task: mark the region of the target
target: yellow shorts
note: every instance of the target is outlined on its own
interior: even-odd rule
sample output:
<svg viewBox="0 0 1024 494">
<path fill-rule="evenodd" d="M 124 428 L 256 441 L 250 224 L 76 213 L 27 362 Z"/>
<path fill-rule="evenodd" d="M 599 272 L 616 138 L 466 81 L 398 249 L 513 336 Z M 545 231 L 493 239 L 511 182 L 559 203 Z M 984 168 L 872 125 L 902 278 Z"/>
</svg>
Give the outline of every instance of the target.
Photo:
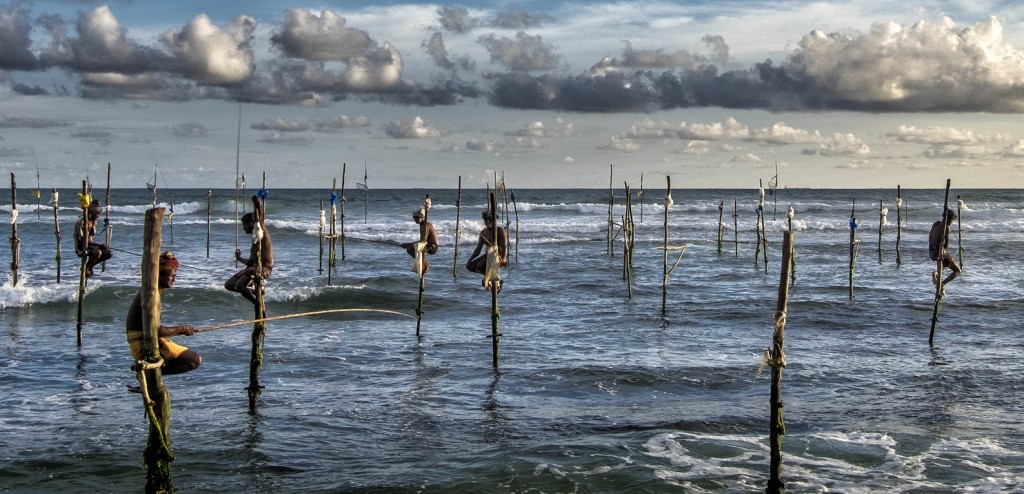
<svg viewBox="0 0 1024 494">
<path fill-rule="evenodd" d="M 179 357 L 183 353 L 189 348 L 176 343 L 167 338 L 159 337 L 160 354 L 165 361 Z M 138 359 L 142 358 L 142 337 L 140 333 L 135 333 L 127 335 L 127 339 L 131 352 L 133 359 Z"/>
</svg>

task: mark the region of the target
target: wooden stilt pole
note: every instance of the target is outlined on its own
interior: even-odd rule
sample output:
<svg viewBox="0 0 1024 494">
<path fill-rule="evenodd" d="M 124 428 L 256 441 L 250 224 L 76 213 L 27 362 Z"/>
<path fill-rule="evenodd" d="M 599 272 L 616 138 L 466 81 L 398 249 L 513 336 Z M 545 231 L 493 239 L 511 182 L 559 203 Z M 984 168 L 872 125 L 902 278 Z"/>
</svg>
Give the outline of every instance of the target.
<svg viewBox="0 0 1024 494">
<path fill-rule="evenodd" d="M 756 239 L 756 243 L 754 261 L 755 261 L 754 266 L 756 270 L 759 266 L 759 261 L 761 256 L 762 238 L 762 230 L 764 210 L 764 190 L 759 180 L 759 199 L 758 206 L 756 210 L 757 216 L 755 225 Z"/>
<path fill-rule="evenodd" d="M 518 256 L 519 234 L 520 226 L 518 213 L 518 209 L 515 192 L 513 189 L 511 192 L 511 196 L 513 207 L 515 224 L 514 260 L 518 263 Z"/>
<path fill-rule="evenodd" d="M 896 244 L 895 248 L 896 252 L 896 263 L 898 269 L 901 264 L 901 255 L 900 251 L 901 243 L 903 220 L 902 211 L 903 213 L 903 202 L 901 188 L 898 184 L 897 189 L 897 198 L 896 202 L 897 216 L 897 229 Z"/>
<path fill-rule="evenodd" d="M 332 286 L 332 275 L 335 264 L 336 256 L 337 230 L 336 229 L 336 217 L 338 197 L 336 190 L 336 179 L 332 179 L 332 187 L 330 217 L 330 224 L 328 242 L 328 277 L 327 282 L 328 286 Z"/>
<path fill-rule="evenodd" d="M 162 380 L 161 359 L 159 348 L 158 336 L 161 319 L 161 304 L 158 286 L 161 239 L 161 230 L 164 208 L 152 208 L 146 211 L 143 240 L 141 297 L 143 312 L 143 369 L 137 363 L 133 370 L 143 373 L 146 388 L 142 394 L 149 421 L 148 441 L 143 456 L 147 471 L 146 492 L 175 492 L 170 473 L 170 465 L 174 458 L 170 445 L 170 416 L 171 410 L 169 393 Z"/>
<path fill-rule="evenodd" d="M 58 209 L 59 211 L 59 193 L 55 187 L 52 191 L 52 196 L 51 200 L 53 208 L 53 213 L 55 230 L 56 246 L 55 252 L 56 274 L 56 283 L 61 284 L 61 235 Z"/>
<path fill-rule="evenodd" d="M 367 222 L 368 216 L 368 171 L 366 166 L 366 162 L 364 160 L 364 179 L 362 183 L 363 192 L 364 198 L 364 224 L 368 223 Z M 460 179 L 461 182 L 461 176 Z"/>
<path fill-rule="evenodd" d="M 724 232 L 725 228 L 723 221 L 724 213 L 724 201 L 720 201 L 719 208 L 719 212 L 720 212 L 718 225 L 717 246 L 717 254 L 720 256 L 722 253 Z"/>
<path fill-rule="evenodd" d="M 791 249 L 789 250 L 790 262 L 790 283 L 791 285 L 795 284 L 796 277 L 795 256 L 795 250 Z M 792 221 L 795 216 L 795 212 L 792 206 L 790 206 L 787 211 L 788 227 L 788 231 L 793 232 Z"/>
<path fill-rule="evenodd" d="M 262 267 L 262 248 L 255 249 L 257 259 L 255 264 L 256 272 L 254 284 L 254 289 L 257 302 L 254 306 L 254 319 L 264 319 L 254 324 L 251 338 L 252 346 L 250 362 L 249 381 L 247 391 L 250 414 L 255 413 L 263 387 L 259 382 L 259 372 L 262 366 L 263 360 L 262 352 L 266 330 L 266 313 L 264 299 L 264 283 Z M 258 195 L 252 198 L 254 206 L 253 217 L 255 223 L 261 226 L 265 223 L 265 207 Z"/>
<path fill-rule="evenodd" d="M 112 233 L 112 226 L 109 220 L 111 204 L 110 203 L 110 193 L 111 165 L 108 161 L 107 170 L 107 177 L 104 208 L 105 214 L 103 231 L 104 229 L 104 242 L 108 247 L 111 245 Z M 101 272 L 105 272 L 105 265 L 106 261 L 101 262 Z M 173 212 L 173 205 L 172 207 L 172 214 Z"/>
<path fill-rule="evenodd" d="M 929 339 L 929 347 L 933 346 L 936 325 L 938 320 L 938 313 L 941 305 L 942 293 L 943 267 L 944 269 L 943 256 L 945 252 L 946 238 L 949 228 L 945 225 L 946 217 L 946 210 L 948 209 L 949 191 L 951 184 L 951 180 L 947 179 L 945 190 L 944 204 L 941 214 L 941 219 L 943 226 L 939 244 L 940 252 L 937 261 L 936 271 L 937 275 L 937 281 L 935 288 L 934 302 Z"/>
<path fill-rule="evenodd" d="M 734 242 L 735 258 L 738 258 L 738 203 L 737 199 L 734 198 L 734 211 L 732 216 L 734 220 Z"/>
<path fill-rule="evenodd" d="M 345 207 L 347 200 L 345 194 L 345 189 L 346 169 L 347 165 L 343 162 L 343 169 L 341 185 L 340 212 L 340 231 L 341 253 L 342 262 L 346 259 L 345 238 L 346 237 L 345 230 Z"/>
<path fill-rule="evenodd" d="M 666 176 L 667 186 L 667 192 L 664 207 L 663 265 L 662 300 L 662 316 L 664 317 L 667 313 L 667 288 L 669 271 L 668 260 L 669 244 L 668 246 L 669 228 L 669 211 L 673 203 L 672 195 L 671 180 L 670 176 Z"/>
<path fill-rule="evenodd" d="M 887 209 L 883 206 L 883 201 L 879 200 L 879 213 L 878 236 L 878 261 L 880 265 L 883 261 L 882 256 L 882 241 L 883 237 L 882 235 L 883 227 L 886 221 Z"/>
<path fill-rule="evenodd" d="M 858 222 L 855 216 L 855 199 L 854 199 L 849 222 L 850 233 L 849 250 L 849 299 L 852 300 L 855 298 L 854 291 L 854 285 L 855 265 L 858 243 L 856 239 L 856 230 L 858 226 Z"/>
<path fill-rule="evenodd" d="M 20 240 L 18 236 L 17 229 L 18 210 L 17 205 L 17 192 L 15 175 L 12 171 L 11 176 L 11 193 L 12 197 L 11 208 L 11 226 L 12 230 L 10 240 L 12 259 L 11 263 L 12 277 L 12 286 L 17 286 L 18 282 L 18 274 L 20 255 Z"/>
<path fill-rule="evenodd" d="M 964 208 L 964 202 L 959 197 L 959 193 L 956 196 L 956 260 L 960 267 L 962 273 L 964 270 L 964 230 L 961 221 Z"/>
<path fill-rule="evenodd" d="M 499 356 L 499 341 L 500 337 L 499 326 L 499 322 L 500 316 L 498 302 L 498 283 L 492 283 L 490 288 L 491 300 L 491 318 L 492 360 L 492 365 L 495 370 L 498 370 Z M 497 205 L 496 201 L 495 192 L 490 192 L 488 202 L 490 211 L 494 214 L 494 218 L 492 234 L 495 244 L 499 241 L 496 208 Z"/>
<path fill-rule="evenodd" d="M 212 190 L 208 190 L 207 197 L 207 228 L 206 251 L 206 258 L 210 258 L 210 251 L 212 231 Z"/>
<path fill-rule="evenodd" d="M 423 313 L 423 302 L 425 289 L 426 257 L 426 252 L 424 252 L 423 266 L 419 273 L 419 279 L 418 302 L 416 312 L 416 336 L 420 337 L 421 320 Z M 428 233 L 427 229 L 429 214 L 431 203 L 430 195 L 426 194 L 423 207 L 423 220 L 420 224 L 419 235 L 420 242 L 426 242 Z"/>
<path fill-rule="evenodd" d="M 606 250 L 611 257 L 614 257 L 613 248 L 613 226 L 614 228 L 613 211 L 614 198 L 613 187 L 613 165 L 610 165 L 609 193 L 606 235 Z"/>
<path fill-rule="evenodd" d="M 320 203 L 320 216 L 318 233 L 319 247 L 319 254 L 318 258 L 319 262 L 318 267 L 318 273 L 323 273 L 324 235 L 324 230 L 326 226 L 326 219 L 323 201 L 321 198 Z"/>
<path fill-rule="evenodd" d="M 454 241 L 453 272 L 453 278 L 457 279 L 458 268 L 459 262 L 458 258 L 461 228 L 460 222 L 461 210 L 461 196 L 462 192 L 461 187 L 461 176 L 458 176 L 458 182 L 456 204 L 456 211 L 457 215 L 455 224 Z"/>
<path fill-rule="evenodd" d="M 793 250 L 793 231 L 784 232 L 783 251 L 775 323 L 772 346 L 767 357 L 772 373 L 771 384 L 769 437 L 770 449 L 770 476 L 766 492 L 768 494 L 779 494 L 784 492 L 785 486 L 781 473 L 782 460 L 781 439 L 785 431 L 785 427 L 782 410 L 784 405 L 781 395 L 781 385 L 782 371 L 786 364 L 784 350 L 784 329 L 787 317 L 789 284 L 791 257 Z"/>
<path fill-rule="evenodd" d="M 83 308 L 86 285 L 86 277 L 88 254 L 87 256 L 88 246 L 88 208 L 90 204 L 88 188 L 88 181 L 82 180 L 81 204 L 82 210 L 82 228 L 86 230 L 82 232 L 81 239 L 82 244 L 78 246 L 77 250 L 83 253 L 80 259 L 80 275 L 77 300 L 76 330 L 77 340 L 77 346 L 81 348 L 83 340 Z"/>
<path fill-rule="evenodd" d="M 624 184 L 625 195 L 626 199 L 625 208 L 625 212 L 622 217 L 623 233 L 623 279 L 626 281 L 628 298 L 632 298 L 632 279 L 633 275 L 632 266 L 632 262 L 634 242 L 634 225 L 632 215 L 632 200 L 631 191 L 628 184 Z"/>
<path fill-rule="evenodd" d="M 759 223 L 761 231 L 760 232 L 760 237 L 762 244 L 761 249 L 764 265 L 764 271 L 767 276 L 768 272 L 768 258 L 767 254 L 768 248 L 768 244 L 766 232 L 766 215 L 763 202 L 764 196 L 763 187 L 760 191 L 761 198 L 760 207 L 761 216 Z M 773 213 L 773 220 L 774 218 L 774 211 Z"/>
</svg>

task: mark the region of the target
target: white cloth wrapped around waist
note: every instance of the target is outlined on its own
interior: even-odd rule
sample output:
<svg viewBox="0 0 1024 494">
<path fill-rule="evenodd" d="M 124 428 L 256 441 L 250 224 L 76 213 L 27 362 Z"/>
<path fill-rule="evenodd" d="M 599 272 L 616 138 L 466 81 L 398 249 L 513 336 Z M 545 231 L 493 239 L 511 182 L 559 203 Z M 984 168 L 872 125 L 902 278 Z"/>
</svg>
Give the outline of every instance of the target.
<svg viewBox="0 0 1024 494">
<path fill-rule="evenodd" d="M 488 289 L 495 283 L 499 283 L 501 280 L 501 270 L 502 260 L 499 254 L 496 246 L 489 246 L 486 255 L 486 264 L 483 281 L 483 287 Z"/>
<path fill-rule="evenodd" d="M 422 277 L 426 271 L 426 263 L 425 252 L 427 245 L 427 241 L 420 241 L 413 244 L 415 254 L 414 257 L 411 271 Z"/>
</svg>

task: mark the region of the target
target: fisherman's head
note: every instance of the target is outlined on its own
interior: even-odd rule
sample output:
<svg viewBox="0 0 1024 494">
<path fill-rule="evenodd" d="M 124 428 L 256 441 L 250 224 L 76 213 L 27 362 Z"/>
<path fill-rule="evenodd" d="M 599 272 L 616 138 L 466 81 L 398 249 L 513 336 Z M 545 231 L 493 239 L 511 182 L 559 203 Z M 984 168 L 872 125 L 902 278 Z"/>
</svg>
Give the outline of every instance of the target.
<svg viewBox="0 0 1024 494">
<path fill-rule="evenodd" d="M 88 214 L 89 218 L 93 220 L 98 219 L 102 210 L 102 207 L 99 200 L 93 200 L 88 207 Z"/>
<path fill-rule="evenodd" d="M 252 213 L 245 213 L 241 218 L 242 225 L 244 230 L 246 234 L 251 234 L 255 225 L 254 216 Z"/>
<path fill-rule="evenodd" d="M 179 266 L 179 262 L 171 251 L 164 251 L 159 258 L 159 288 L 167 288 L 172 287 L 176 279 L 176 273 Z"/>
<path fill-rule="evenodd" d="M 494 221 L 494 215 L 492 211 L 488 209 L 489 210 L 486 210 L 482 211 L 481 215 L 483 220 L 486 224 L 493 223 Z"/>
<path fill-rule="evenodd" d="M 952 221 L 956 219 L 956 214 L 950 209 L 946 208 L 944 214 L 945 220 L 947 223 L 951 223 Z"/>
<path fill-rule="evenodd" d="M 414 221 L 414 222 L 419 223 L 424 219 L 425 215 L 423 208 L 421 208 L 416 210 L 412 213 L 412 217 Z"/>
</svg>

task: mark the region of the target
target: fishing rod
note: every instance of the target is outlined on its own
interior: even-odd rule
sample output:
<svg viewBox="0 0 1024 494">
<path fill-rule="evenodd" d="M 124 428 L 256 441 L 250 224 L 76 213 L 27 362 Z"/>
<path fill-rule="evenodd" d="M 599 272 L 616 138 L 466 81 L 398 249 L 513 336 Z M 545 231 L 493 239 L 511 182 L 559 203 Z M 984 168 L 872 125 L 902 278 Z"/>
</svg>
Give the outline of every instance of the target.
<svg viewBox="0 0 1024 494">
<path fill-rule="evenodd" d="M 401 312 L 383 309 L 353 308 L 345 309 L 331 309 L 291 314 L 240 321 L 207 327 L 195 328 L 195 332 L 203 332 L 232 327 L 270 321 L 292 318 L 332 313 L 353 312 L 369 312 L 391 314 L 398 315 L 411 318 L 412 316 Z"/>
<path fill-rule="evenodd" d="M 179 260 L 179 265 L 185 267 L 202 271 L 211 272 L 217 272 L 217 270 L 197 266 L 185 263 L 181 263 Z M 142 254 L 134 252 L 108 246 L 108 248 L 113 251 L 124 253 L 139 257 L 143 256 Z"/>
</svg>

